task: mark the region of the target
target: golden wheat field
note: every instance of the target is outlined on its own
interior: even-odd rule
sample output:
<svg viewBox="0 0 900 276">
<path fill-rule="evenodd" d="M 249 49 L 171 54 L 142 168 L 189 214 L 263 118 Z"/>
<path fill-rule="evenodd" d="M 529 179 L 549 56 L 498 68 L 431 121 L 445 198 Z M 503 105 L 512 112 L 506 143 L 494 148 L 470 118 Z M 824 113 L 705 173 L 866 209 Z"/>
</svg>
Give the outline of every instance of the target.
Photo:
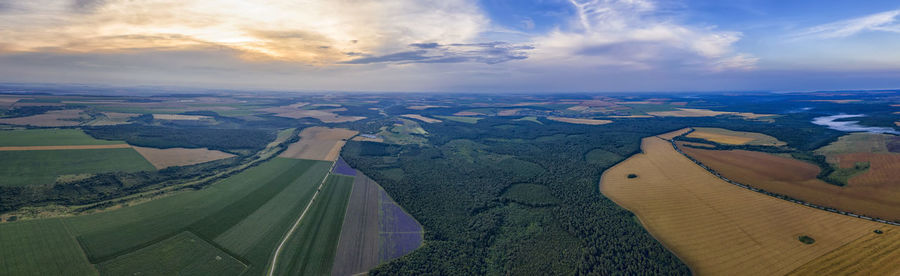
<svg viewBox="0 0 900 276">
<path fill-rule="evenodd" d="M 197 164 L 232 157 L 235 155 L 216 150 L 212 150 L 205 148 L 175 148 L 163 149 L 143 147 L 134 146 L 133 148 L 139 153 L 155 167 L 159 169 L 175 166 L 183 166 Z"/>
<path fill-rule="evenodd" d="M 814 209 L 744 189 L 722 181 L 674 150 L 669 141 L 656 137 L 647 137 L 642 142 L 643 153 L 633 156 L 603 173 L 600 189 L 603 194 L 636 214 L 646 229 L 684 261 L 697 275 L 784 275 L 826 254 L 866 235 L 876 229 L 885 229 L 886 225 Z M 814 244 L 804 244 L 798 240 L 803 235 L 815 238 Z M 873 250 L 867 254 L 888 253 L 881 250 Z M 627 174 L 636 174 L 637 178 L 627 178 Z"/>
<path fill-rule="evenodd" d="M 287 158 L 305 159 L 333 161 L 338 158 L 341 149 L 348 139 L 356 135 L 358 132 L 345 129 L 320 127 L 309 127 L 299 132 L 300 140 L 292 144 L 279 156 Z"/>
<path fill-rule="evenodd" d="M 703 139 L 721 144 L 740 145 L 746 145 L 744 144 L 755 145 L 780 146 L 787 144 L 775 138 L 764 134 L 750 132 L 734 131 L 718 128 L 695 128 L 695 131 L 689 134 L 687 137 Z"/>
</svg>

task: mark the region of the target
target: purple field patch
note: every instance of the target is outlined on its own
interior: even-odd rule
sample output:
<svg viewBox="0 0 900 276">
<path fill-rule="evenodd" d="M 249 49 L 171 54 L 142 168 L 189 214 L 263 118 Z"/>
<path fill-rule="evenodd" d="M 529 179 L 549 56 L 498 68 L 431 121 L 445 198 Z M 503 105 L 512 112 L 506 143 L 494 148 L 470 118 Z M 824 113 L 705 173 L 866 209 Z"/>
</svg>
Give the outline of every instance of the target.
<svg viewBox="0 0 900 276">
<path fill-rule="evenodd" d="M 410 215 L 408 214 L 400 207 L 388 197 L 382 195 L 381 212 L 380 232 L 421 232 L 423 227 Z M 383 189 L 381 192 L 384 193 Z"/>
<path fill-rule="evenodd" d="M 339 157 L 335 164 L 335 165 L 332 171 L 333 173 L 338 174 L 350 176 L 356 176 L 356 170 L 354 169 L 341 158 L 343 157 Z"/>
<path fill-rule="evenodd" d="M 387 261 L 401 257 L 415 250 L 421 246 L 423 241 L 423 235 L 420 231 L 416 233 L 382 233 L 380 237 L 382 242 L 379 254 L 379 258 L 381 262 Z"/>
</svg>

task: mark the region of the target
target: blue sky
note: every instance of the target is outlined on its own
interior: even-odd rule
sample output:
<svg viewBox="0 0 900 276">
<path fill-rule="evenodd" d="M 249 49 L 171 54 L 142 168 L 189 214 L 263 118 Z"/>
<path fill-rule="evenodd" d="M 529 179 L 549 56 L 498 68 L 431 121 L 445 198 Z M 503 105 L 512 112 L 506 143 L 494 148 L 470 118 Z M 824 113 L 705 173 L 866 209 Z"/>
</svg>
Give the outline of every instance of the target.
<svg viewBox="0 0 900 276">
<path fill-rule="evenodd" d="M 900 3 L 895 1 L 603 0 L 384 0 L 377 1 L 323 0 L 292 1 L 194 0 L 52 0 L 14 1 L 0 0 L 0 82 L 91 83 L 122 85 L 165 85 L 194 87 L 312 91 L 433 91 L 533 92 L 815 90 L 900 88 L 900 24 Z"/>
</svg>

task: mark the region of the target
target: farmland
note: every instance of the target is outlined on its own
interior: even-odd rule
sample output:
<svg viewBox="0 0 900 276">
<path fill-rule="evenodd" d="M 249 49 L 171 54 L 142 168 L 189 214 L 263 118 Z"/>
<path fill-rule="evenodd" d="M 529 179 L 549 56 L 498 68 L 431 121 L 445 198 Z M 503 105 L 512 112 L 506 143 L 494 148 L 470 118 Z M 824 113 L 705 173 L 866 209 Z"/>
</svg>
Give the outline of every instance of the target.
<svg viewBox="0 0 900 276">
<path fill-rule="evenodd" d="M 300 223 L 298 230 L 288 240 L 274 270 L 276 275 L 329 275 L 331 270 L 340 235 L 344 215 L 353 185 L 353 177 L 334 175 L 330 175 L 321 193 L 315 200 L 309 211 Z"/>
<path fill-rule="evenodd" d="M 235 155 L 219 151 L 202 148 L 191 149 L 183 148 L 178 148 L 160 149 L 134 146 L 133 148 L 158 169 L 161 169 L 173 166 L 181 166 L 197 164 L 231 157 L 234 157 Z"/>
<path fill-rule="evenodd" d="M 695 131 L 689 134 L 687 137 L 703 139 L 721 144 L 740 145 L 756 145 L 779 146 L 787 145 L 785 143 L 773 137 L 762 134 L 750 132 L 741 132 L 718 128 L 695 128 Z"/>
<path fill-rule="evenodd" d="M 357 132 L 344 129 L 336 129 L 320 127 L 311 127 L 303 130 L 300 134 L 300 140 L 290 145 L 280 156 L 287 158 L 307 159 L 333 161 L 337 159 L 341 149 L 346 141 L 358 133 Z"/>
<path fill-rule="evenodd" d="M 379 185 L 365 175 L 358 174 L 355 179 L 344 219 L 337 250 L 331 275 L 355 275 L 370 270 L 377 265 L 407 254 L 420 247 L 423 240 L 423 231 L 421 226 L 407 213 L 401 209 Z"/>
<path fill-rule="evenodd" d="M 0 275 L 96 275 L 97 271 L 90 264 L 75 239 L 68 230 L 62 219 L 45 219 L 47 220 L 26 221 L 0 224 L 0 260 Z"/>
<path fill-rule="evenodd" d="M 643 153 L 636 155 L 608 170 L 602 176 L 601 191 L 619 204 L 635 213 L 645 227 L 658 239 L 690 266 L 695 274 L 729 275 L 742 274 L 785 274 L 838 248 L 885 226 L 881 224 L 822 211 L 774 198 L 729 184 L 714 176 L 674 150 L 669 142 L 657 137 L 648 137 L 642 141 Z M 799 235 L 813 237 L 816 243 L 809 245 L 797 241 Z M 867 253 L 877 255 L 888 251 L 876 250 Z M 637 174 L 636 178 L 627 178 L 627 174 Z"/>
<path fill-rule="evenodd" d="M 98 264 L 98 269 L 102 275 L 133 275 L 137 274 L 156 275 L 239 275 L 247 269 L 247 265 L 227 253 L 222 251 L 190 232 L 181 232 L 175 236 L 127 254 L 115 259 Z"/>
<path fill-rule="evenodd" d="M 612 123 L 613 122 L 609 120 L 587 119 L 569 118 L 559 117 L 549 116 L 551 117 L 547 117 L 547 119 L 557 121 L 575 124 L 596 125 L 600 125 Z"/>
<path fill-rule="evenodd" d="M 111 149 L 73 149 L 51 150 L 32 150 L 0 151 L 0 186 L 16 186 L 53 184 L 59 176 L 74 174 L 84 174 L 121 171 L 133 172 L 154 169 L 152 165 L 131 148 L 115 148 Z"/>
<path fill-rule="evenodd" d="M 18 130 L 0 131 L 0 147 L 19 146 L 58 146 L 81 145 L 97 145 L 124 144 L 120 141 L 98 140 L 85 134 L 81 130 L 75 129 L 24 129 Z"/>
<path fill-rule="evenodd" d="M 870 154 L 856 154 L 854 160 L 852 155 L 847 156 L 846 162 L 866 160 L 875 160 L 868 171 L 850 179 L 851 184 L 843 187 L 832 185 L 816 178 L 819 168 L 812 164 L 794 159 L 761 152 L 737 150 L 729 151 L 708 150 L 689 147 L 681 147 L 684 152 L 726 177 L 735 181 L 771 192 L 788 196 L 819 205 L 826 206 L 855 213 L 892 220 L 900 220 L 900 187 L 888 184 L 892 178 L 889 175 L 897 171 L 890 168 L 897 165 L 896 161 L 889 161 L 897 155 L 884 155 L 884 159 L 872 159 Z"/>
<path fill-rule="evenodd" d="M 85 120 L 90 118 L 84 114 L 82 110 L 74 109 L 68 109 L 66 110 L 58 110 L 48 111 L 47 113 L 24 117 L 12 118 L 4 118 L 0 119 L 0 124 L 23 125 L 31 126 L 48 127 L 76 126 L 81 124 Z"/>
<path fill-rule="evenodd" d="M 438 123 L 443 121 L 431 118 L 416 114 L 405 114 L 401 116 L 404 117 L 414 119 L 427 123 Z"/>
</svg>

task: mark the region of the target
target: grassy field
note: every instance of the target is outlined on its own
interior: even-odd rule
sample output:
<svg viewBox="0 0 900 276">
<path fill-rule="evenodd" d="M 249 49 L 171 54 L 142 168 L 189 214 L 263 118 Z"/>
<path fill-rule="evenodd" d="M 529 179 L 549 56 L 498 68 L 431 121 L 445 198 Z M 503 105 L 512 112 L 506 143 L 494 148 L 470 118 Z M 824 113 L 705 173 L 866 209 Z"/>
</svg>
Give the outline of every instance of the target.
<svg viewBox="0 0 900 276">
<path fill-rule="evenodd" d="M 64 175 L 121 171 L 129 172 L 156 169 L 132 148 L 121 148 L 119 149 L 52 150 L 14 151 L 0 151 L 0 186 L 48 185 L 54 183 L 58 177 Z"/>
<path fill-rule="evenodd" d="M 734 131 L 718 128 L 695 128 L 695 131 L 686 136 L 690 137 L 702 139 L 722 144 L 739 145 L 754 145 L 777 146 L 782 146 L 787 144 L 774 137 L 758 133 L 750 132 Z"/>
<path fill-rule="evenodd" d="M 248 266 L 237 259 L 190 232 L 184 231 L 170 238 L 112 260 L 98 264 L 98 269 L 102 275 L 239 275 L 245 271 Z"/>
<path fill-rule="evenodd" d="M 44 219 L 46 220 L 24 221 L 0 224 L 0 275 L 97 275 L 97 271 L 88 261 L 76 241 L 70 234 L 61 219 Z"/>
<path fill-rule="evenodd" d="M 848 186 L 839 187 L 815 178 L 820 169 L 814 165 L 795 159 L 759 152 L 737 150 L 733 151 L 720 151 L 681 147 L 683 151 L 728 178 L 738 182 L 776 193 L 785 195 L 816 204 L 876 217 L 892 220 L 900 220 L 900 187 L 894 185 L 900 161 L 896 154 L 882 154 L 866 153 L 846 155 L 847 167 L 854 166 L 856 162 L 872 160 L 870 168 L 850 178 Z M 885 158 L 875 159 L 868 155 L 881 155 Z M 856 159 L 849 157 L 859 155 Z"/>
<path fill-rule="evenodd" d="M 543 122 L 539 121 L 537 117 L 533 116 L 528 116 L 513 120 L 516 121 L 525 121 L 532 122 L 543 125 Z"/>
<path fill-rule="evenodd" d="M 183 193 L 177 195 L 122 209 L 91 215 L 71 218 L 69 223 L 92 262 L 101 262 L 168 238 L 186 229 L 190 229 L 195 233 L 207 239 L 217 236 L 239 222 L 297 178 L 322 178 L 329 167 L 327 163 L 307 160 L 295 160 L 278 158 L 231 177 L 200 191 Z"/>
<path fill-rule="evenodd" d="M 806 207 L 734 186 L 719 179 L 674 150 L 670 143 L 657 137 L 644 138 L 642 146 L 643 153 L 633 156 L 603 173 L 600 189 L 608 197 L 637 215 L 646 229 L 690 266 L 695 274 L 724 275 L 778 275 L 787 273 L 867 234 L 885 225 Z M 815 244 L 803 244 L 797 238 L 804 235 L 815 239 Z M 638 174 L 637 178 L 628 178 L 627 174 Z M 874 255 L 886 253 L 882 251 L 872 251 Z"/>
<path fill-rule="evenodd" d="M 354 177 L 330 175 L 320 195 L 316 199 L 313 205 L 300 224 L 299 228 L 289 239 L 279 257 L 279 261 L 275 271 L 277 275 L 329 275 L 333 264 L 334 258 L 340 235 L 343 219 L 350 194 Z"/>
<path fill-rule="evenodd" d="M 78 129 L 28 129 L 24 130 L 12 130 L 0 131 L 0 147 L 15 146 L 55 146 L 78 145 L 97 145 L 120 144 L 125 143 L 120 141 L 111 141 L 94 139 Z"/>
</svg>

